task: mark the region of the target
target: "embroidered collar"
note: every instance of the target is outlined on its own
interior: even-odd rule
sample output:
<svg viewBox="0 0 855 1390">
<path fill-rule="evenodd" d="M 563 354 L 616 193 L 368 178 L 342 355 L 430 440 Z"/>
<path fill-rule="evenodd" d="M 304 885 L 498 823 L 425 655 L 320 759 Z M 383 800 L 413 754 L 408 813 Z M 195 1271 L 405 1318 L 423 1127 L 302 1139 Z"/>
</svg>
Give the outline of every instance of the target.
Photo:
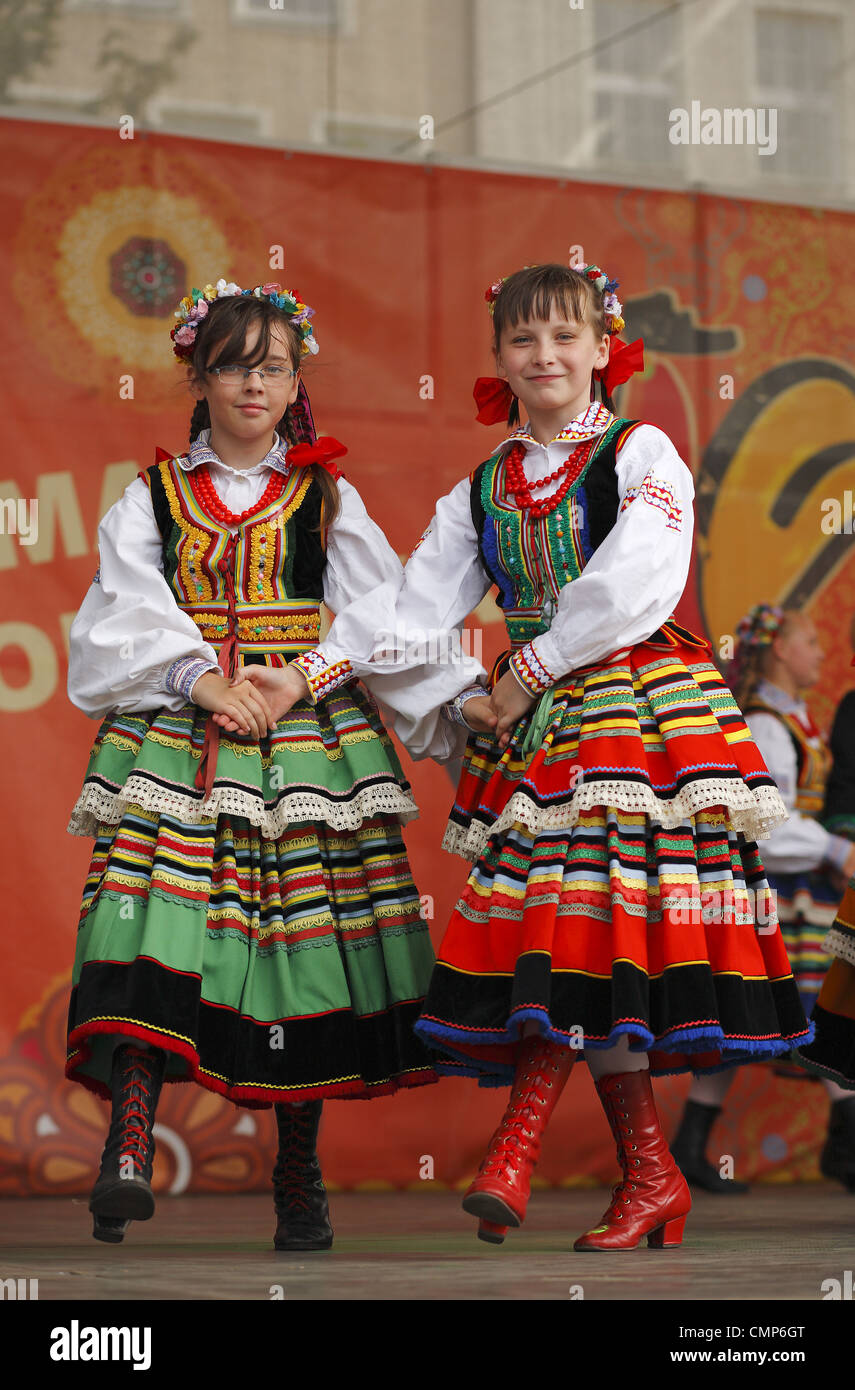
<svg viewBox="0 0 855 1390">
<path fill-rule="evenodd" d="M 603 434 L 615 417 L 602 403 L 592 402 L 586 410 L 575 417 L 559 431 L 550 443 L 579 442 L 597 437 Z M 530 421 L 521 426 L 504 440 L 500 448 L 509 443 L 518 442 L 537 444 L 530 431 Z"/>
<path fill-rule="evenodd" d="M 264 459 L 249 469 L 237 469 L 223 462 L 218 455 L 210 446 L 210 430 L 206 429 L 202 431 L 190 446 L 188 453 L 177 460 L 179 464 L 185 471 L 189 471 L 204 463 L 209 465 L 213 464 L 232 473 L 244 475 L 252 475 L 264 468 L 271 468 L 288 475 L 292 470 L 285 457 L 291 445 L 275 433 L 275 443 Z"/>
<path fill-rule="evenodd" d="M 803 720 L 808 718 L 808 711 L 805 702 L 796 698 L 767 680 L 762 678 L 757 684 L 756 692 L 762 701 L 783 714 L 800 716 Z"/>
</svg>

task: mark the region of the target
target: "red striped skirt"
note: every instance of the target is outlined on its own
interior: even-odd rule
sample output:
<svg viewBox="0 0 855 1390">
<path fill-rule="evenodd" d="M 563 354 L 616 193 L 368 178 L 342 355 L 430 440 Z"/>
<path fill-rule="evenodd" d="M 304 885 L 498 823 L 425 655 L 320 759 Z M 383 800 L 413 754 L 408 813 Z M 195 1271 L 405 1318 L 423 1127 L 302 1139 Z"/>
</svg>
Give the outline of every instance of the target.
<svg viewBox="0 0 855 1390">
<path fill-rule="evenodd" d="M 631 1049 L 648 1051 L 653 1072 L 709 1071 L 758 1057 L 779 1055 L 813 1036 L 800 1003 L 755 839 L 787 816 L 785 808 L 730 692 L 715 667 L 672 634 L 668 650 L 645 643 L 595 669 L 576 673 L 553 691 L 547 727 L 534 751 L 523 751 L 535 710 L 519 722 L 507 750 L 481 735 L 470 739 L 444 845 L 475 861 L 440 948 L 417 1032 L 446 1054 L 441 1070 L 477 1075 L 483 1085 L 511 1081 L 521 1029 L 531 1019 L 545 1036 L 581 1050 L 608 1047 L 627 1033 Z"/>
</svg>

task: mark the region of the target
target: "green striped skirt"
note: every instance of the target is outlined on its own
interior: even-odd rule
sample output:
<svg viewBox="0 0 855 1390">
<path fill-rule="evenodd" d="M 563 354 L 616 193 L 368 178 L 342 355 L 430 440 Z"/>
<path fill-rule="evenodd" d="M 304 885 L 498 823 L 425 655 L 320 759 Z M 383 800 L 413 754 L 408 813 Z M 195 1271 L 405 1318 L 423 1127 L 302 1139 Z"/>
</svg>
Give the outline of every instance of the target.
<svg viewBox="0 0 855 1390">
<path fill-rule="evenodd" d="M 69 1014 L 67 1075 L 107 1096 L 113 1047 L 124 1039 L 144 1040 L 167 1051 L 167 1081 L 192 1079 L 244 1106 L 327 1097 L 365 1098 L 436 1080 L 430 1053 L 413 1032 L 435 959 L 400 833 L 400 822 L 416 813 L 409 787 L 371 699 L 361 687 L 350 686 L 312 707 L 302 702 L 261 742 L 223 735 L 211 797 L 204 804 L 194 782 L 204 742 L 205 712 L 190 704 L 179 712 L 107 717 L 99 731 L 70 829 L 96 838 L 83 894 Z"/>
</svg>

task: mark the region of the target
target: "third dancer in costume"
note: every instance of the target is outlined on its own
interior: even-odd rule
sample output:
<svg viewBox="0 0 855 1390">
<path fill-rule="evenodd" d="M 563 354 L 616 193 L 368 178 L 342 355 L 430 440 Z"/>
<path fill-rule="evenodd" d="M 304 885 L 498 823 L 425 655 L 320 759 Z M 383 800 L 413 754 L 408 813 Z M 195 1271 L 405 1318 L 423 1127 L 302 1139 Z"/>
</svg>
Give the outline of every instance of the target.
<svg viewBox="0 0 855 1390">
<path fill-rule="evenodd" d="M 728 676 L 765 761 L 776 780 L 790 817 L 773 831 L 762 852 L 768 880 L 776 894 L 778 919 L 806 1014 L 811 1016 L 830 958 L 823 941 L 834 920 L 843 884 L 855 871 L 855 847 L 849 838 L 828 832 L 821 821 L 830 761 L 828 748 L 803 699 L 819 678 L 823 654 L 814 625 L 807 615 L 759 603 L 739 623 L 737 649 Z M 708 1191 L 729 1194 L 747 1191 L 747 1184 L 723 1176 L 705 1152 L 712 1127 L 720 1113 L 735 1073 L 729 1072 L 697 1079 L 692 1086 L 672 1150 L 689 1182 Z M 824 1175 L 855 1185 L 855 1098 L 828 1077 L 823 1081 L 831 1102 L 828 1134 L 819 1164 Z"/>
</svg>

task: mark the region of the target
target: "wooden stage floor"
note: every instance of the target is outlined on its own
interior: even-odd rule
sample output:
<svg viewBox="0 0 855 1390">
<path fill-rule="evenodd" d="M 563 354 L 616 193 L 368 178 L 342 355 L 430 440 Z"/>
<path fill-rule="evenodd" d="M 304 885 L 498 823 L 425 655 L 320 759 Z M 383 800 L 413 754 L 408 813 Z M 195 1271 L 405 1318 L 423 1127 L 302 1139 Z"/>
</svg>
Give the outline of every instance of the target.
<svg viewBox="0 0 855 1390">
<path fill-rule="evenodd" d="M 0 1278 L 38 1278 L 38 1300 L 270 1300 L 272 1286 L 281 1285 L 285 1300 L 507 1300 L 579 1298 L 587 1300 L 823 1300 L 822 1284 L 855 1269 L 855 1196 L 829 1184 L 758 1187 L 742 1198 L 697 1195 L 681 1249 L 595 1256 L 572 1253 L 573 1238 L 596 1223 L 609 1199 L 605 1189 L 535 1192 L 525 1226 L 496 1248 L 475 1239 L 475 1222 L 461 1211 L 457 1193 L 332 1194 L 331 1215 L 337 1238 L 330 1253 L 278 1254 L 272 1250 L 273 1201 L 263 1195 L 161 1198 L 152 1221 L 133 1224 L 122 1245 L 113 1247 L 94 1241 L 85 1198 L 0 1201 Z"/>
</svg>

